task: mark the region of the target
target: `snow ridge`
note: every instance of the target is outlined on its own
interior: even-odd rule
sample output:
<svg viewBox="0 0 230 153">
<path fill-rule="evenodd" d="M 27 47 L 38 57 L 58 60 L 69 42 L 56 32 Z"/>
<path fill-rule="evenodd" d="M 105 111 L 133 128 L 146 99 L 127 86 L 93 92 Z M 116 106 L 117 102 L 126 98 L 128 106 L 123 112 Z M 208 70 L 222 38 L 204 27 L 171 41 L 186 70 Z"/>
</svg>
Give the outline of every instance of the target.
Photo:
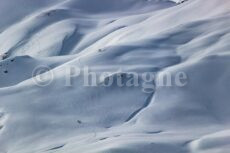
<svg viewBox="0 0 230 153">
<path fill-rule="evenodd" d="M 229 18 L 230 4 L 229 0 L 211 0 L 207 1 L 201 0 L 174 1 L 162 0 L 93 0 L 38 1 L 22 0 L 15 2 L 11 0 L 3 0 L 0 9 L 0 16 L 5 22 L 0 24 L 0 117 L 0 153 L 32 153 L 52 152 L 63 153 L 150 153 L 154 152 L 161 153 L 213 153 L 226 152 L 230 149 L 229 142 L 230 116 L 229 105 L 229 87 L 230 44 L 230 22 Z M 150 93 L 143 92 L 141 87 L 131 88 L 118 86 L 114 84 L 109 87 L 83 87 L 84 77 L 80 76 L 74 80 L 71 89 L 62 85 L 66 78 L 66 66 L 76 66 L 81 68 L 85 66 L 94 67 L 104 67 L 110 71 L 116 71 L 109 76 L 102 79 L 100 83 L 105 83 L 110 78 L 114 78 L 118 75 L 125 79 L 130 71 L 141 73 L 146 72 L 156 72 L 156 77 L 151 85 L 155 85 L 154 90 Z M 165 88 L 158 85 L 164 74 L 169 73 L 174 76 L 179 72 L 185 72 L 189 78 L 188 86 L 182 87 L 173 87 Z M 50 77 L 49 72 L 55 74 L 53 82 L 45 87 L 38 86 L 34 81 L 33 70 L 42 65 L 50 68 L 40 75 L 49 81 Z M 101 71 L 96 69 L 97 73 L 101 75 Z M 27 9 L 23 9 L 25 4 Z"/>
</svg>

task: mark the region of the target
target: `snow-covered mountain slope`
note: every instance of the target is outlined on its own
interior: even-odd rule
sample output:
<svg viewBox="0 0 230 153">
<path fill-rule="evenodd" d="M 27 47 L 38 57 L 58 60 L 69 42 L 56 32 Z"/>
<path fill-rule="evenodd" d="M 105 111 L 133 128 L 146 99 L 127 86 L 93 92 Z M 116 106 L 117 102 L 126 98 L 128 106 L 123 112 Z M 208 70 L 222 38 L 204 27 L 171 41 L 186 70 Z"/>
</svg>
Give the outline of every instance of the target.
<svg viewBox="0 0 230 153">
<path fill-rule="evenodd" d="M 183 2 L 163 0 L 94 0 L 36 1 L 20 0 L 14 3 L 10 0 L 1 0 L 3 5 L 0 6 L 0 17 L 6 21 L 0 23 L 0 52 L 4 58 L 0 63 L 0 153 L 40 153 L 44 152 L 71 153 L 199 153 L 228 153 L 229 147 L 230 112 L 229 107 L 230 73 L 229 69 L 230 63 L 230 0 L 188 0 Z M 104 83 L 111 77 L 116 79 L 116 75 L 120 75 L 124 81 L 128 76 L 127 72 L 137 72 L 141 74 L 145 72 L 155 72 L 157 75 L 154 81 L 150 83 L 149 88 L 156 85 L 151 92 L 143 92 L 143 87 L 120 87 L 113 83 L 110 87 L 99 86 L 95 87 L 83 87 L 85 75 L 81 75 L 72 80 L 72 87 L 66 86 L 66 68 L 72 66 L 83 68 L 89 65 L 98 74 L 102 74 L 101 67 L 105 71 L 113 72 L 107 77 L 101 79 L 99 83 Z M 188 77 L 188 84 L 183 87 L 163 87 L 157 85 L 168 72 L 174 76 L 180 72 L 185 72 Z M 36 77 L 32 74 L 40 66 L 47 68 L 40 76 L 48 82 L 52 79 L 51 83 L 46 86 L 38 86 L 34 80 Z M 15 11 L 11 10 L 16 6 Z M 9 14 L 8 18 L 5 14 Z"/>
</svg>

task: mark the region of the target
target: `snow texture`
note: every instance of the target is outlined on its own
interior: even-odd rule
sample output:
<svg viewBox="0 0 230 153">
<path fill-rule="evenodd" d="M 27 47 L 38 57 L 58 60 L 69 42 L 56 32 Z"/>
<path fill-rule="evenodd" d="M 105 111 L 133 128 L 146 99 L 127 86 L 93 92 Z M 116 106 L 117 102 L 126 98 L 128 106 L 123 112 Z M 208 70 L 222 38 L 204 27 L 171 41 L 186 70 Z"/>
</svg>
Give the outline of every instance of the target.
<svg viewBox="0 0 230 153">
<path fill-rule="evenodd" d="M 229 153 L 230 147 L 230 68 L 230 0 L 192 0 L 180 1 L 158 0 L 22 0 L 0 0 L 0 52 L 1 56 L 0 65 L 0 153 L 140 153 Z M 70 88 L 62 86 L 65 81 L 65 68 L 68 64 L 80 67 L 85 65 L 92 66 L 98 65 L 103 66 L 112 65 L 114 69 L 118 69 L 120 65 L 125 65 L 124 70 L 144 71 L 157 72 L 156 85 L 164 73 L 186 72 L 189 77 L 189 84 L 184 87 L 174 87 L 168 88 L 157 86 L 153 93 L 145 93 L 139 88 L 121 88 L 114 85 L 110 87 L 97 87 L 91 88 L 82 86 L 83 76 L 78 77 Z M 35 84 L 31 75 L 34 69 L 40 65 L 49 66 L 55 75 L 54 81 L 48 86 L 40 87 Z M 45 78 L 49 78 L 49 73 L 43 73 Z"/>
</svg>

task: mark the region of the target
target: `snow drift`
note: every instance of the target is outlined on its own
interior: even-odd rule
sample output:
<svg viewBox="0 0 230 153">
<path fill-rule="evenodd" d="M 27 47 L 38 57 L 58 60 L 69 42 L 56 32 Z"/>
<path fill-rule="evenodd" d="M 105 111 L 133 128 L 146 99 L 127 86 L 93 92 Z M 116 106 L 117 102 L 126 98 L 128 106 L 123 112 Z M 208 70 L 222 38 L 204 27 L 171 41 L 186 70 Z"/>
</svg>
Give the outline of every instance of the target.
<svg viewBox="0 0 230 153">
<path fill-rule="evenodd" d="M 34 1 L 22 0 L 15 2 L 2 0 L 0 16 L 3 21 L 0 25 L 0 53 L 5 56 L 0 62 L 0 153 L 39 153 L 43 152 L 72 153 L 141 153 L 188 153 L 226 153 L 229 149 L 229 108 L 230 73 L 229 69 L 230 61 L 229 46 L 230 34 L 230 4 L 229 0 L 188 0 L 183 2 L 162 0 L 96 0 Z M 153 83 L 157 83 L 165 73 L 175 74 L 183 71 L 189 76 L 188 84 L 184 87 L 163 87 L 157 86 L 152 93 L 143 93 L 140 87 L 132 88 L 113 86 L 107 88 L 103 87 L 83 87 L 83 75 L 75 79 L 72 87 L 64 87 L 65 77 L 65 68 L 72 65 L 79 67 L 90 66 L 103 66 L 110 70 L 120 70 L 120 66 L 123 66 L 124 76 L 126 71 L 149 72 L 156 72 L 157 76 Z M 43 87 L 37 86 L 33 80 L 32 71 L 40 65 L 47 66 L 55 75 L 53 82 L 47 86 Z M 42 76 L 47 79 L 51 78 L 49 73 L 43 72 Z"/>
</svg>

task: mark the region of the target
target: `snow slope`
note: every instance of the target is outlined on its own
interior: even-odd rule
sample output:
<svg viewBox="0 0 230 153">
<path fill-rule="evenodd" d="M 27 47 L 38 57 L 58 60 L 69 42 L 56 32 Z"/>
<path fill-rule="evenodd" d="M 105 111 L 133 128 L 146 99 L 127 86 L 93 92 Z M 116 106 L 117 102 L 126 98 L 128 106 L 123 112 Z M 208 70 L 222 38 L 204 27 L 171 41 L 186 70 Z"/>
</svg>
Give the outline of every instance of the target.
<svg viewBox="0 0 230 153">
<path fill-rule="evenodd" d="M 229 69 L 230 61 L 230 13 L 230 0 L 189 0 L 184 2 L 163 0 L 93 0 L 37 1 L 20 0 L 16 2 L 9 0 L 1 0 L 0 18 L 6 21 L 0 23 L 0 54 L 7 54 L 7 58 L 0 61 L 0 153 L 40 153 L 44 152 L 71 153 L 199 153 L 228 153 L 229 147 L 230 112 L 229 107 L 230 73 Z M 66 70 L 67 66 L 76 66 L 80 68 L 87 66 L 94 67 L 101 66 L 109 70 L 127 76 L 126 71 L 142 72 L 155 72 L 157 76 L 152 84 L 157 84 L 166 73 L 170 73 L 174 76 L 179 72 L 186 72 L 189 79 L 187 85 L 183 87 L 164 87 L 158 86 L 150 93 L 143 92 L 141 87 L 119 87 L 114 84 L 109 87 L 83 87 L 84 78 L 83 74 L 73 80 L 73 87 L 64 86 L 66 79 Z M 36 85 L 32 74 L 34 69 L 41 65 L 49 67 L 49 71 L 41 74 L 48 82 L 52 77 L 49 72 L 54 74 L 53 83 L 43 87 Z M 99 69 L 94 69 L 98 74 L 102 73 Z M 6 19 L 5 13 L 10 14 Z M 108 77 L 101 81 L 106 82 Z M 16 6 L 15 12 L 11 10 Z M 115 78 L 116 74 L 109 76 Z"/>
</svg>

